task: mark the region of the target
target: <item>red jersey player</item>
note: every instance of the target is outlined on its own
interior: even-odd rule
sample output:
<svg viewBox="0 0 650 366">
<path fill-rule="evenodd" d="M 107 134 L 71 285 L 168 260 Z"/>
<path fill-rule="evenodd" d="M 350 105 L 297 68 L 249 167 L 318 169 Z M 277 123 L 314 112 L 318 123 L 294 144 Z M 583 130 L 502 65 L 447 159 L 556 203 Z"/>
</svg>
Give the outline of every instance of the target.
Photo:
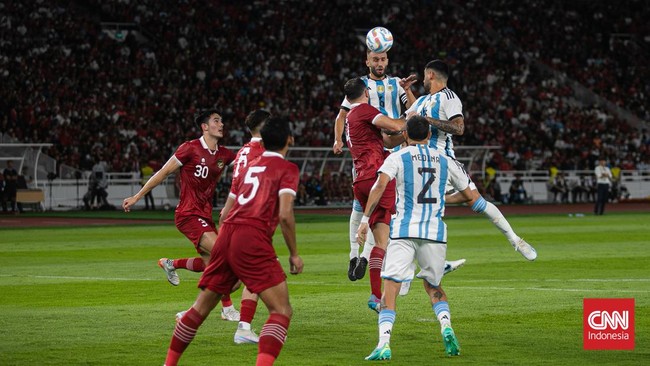
<svg viewBox="0 0 650 366">
<path fill-rule="evenodd" d="M 346 117 L 346 135 L 354 166 L 357 175 L 353 183 L 353 189 L 355 197 L 361 204 L 364 211 L 369 194 L 378 172 L 387 154 L 383 147 L 391 148 L 398 145 L 404 141 L 402 134 L 392 135 L 383 134 L 382 129 L 394 132 L 401 131 L 405 125 L 404 120 L 390 118 L 384 115 L 376 108 L 368 104 L 368 93 L 367 86 L 361 78 L 355 78 L 347 81 L 344 88 L 347 100 L 351 103 L 351 108 Z M 361 221 L 368 223 L 372 230 L 375 241 L 375 246 L 370 253 L 369 268 L 371 295 L 368 301 L 368 305 L 372 310 L 379 311 L 379 304 L 381 297 L 381 271 L 386 248 L 389 240 L 391 214 L 395 213 L 395 182 L 393 181 L 385 191 L 377 208 L 370 217 L 363 217 Z"/>
<path fill-rule="evenodd" d="M 251 140 L 247 143 L 239 150 L 235 159 L 234 166 L 233 178 L 231 187 L 236 187 L 238 179 L 249 164 L 260 156 L 265 150 L 262 144 L 262 140 L 260 131 L 266 121 L 270 116 L 269 112 L 262 110 L 255 110 L 247 116 L 245 123 L 252 136 Z M 234 338 L 234 342 L 238 344 L 249 343 L 258 343 L 259 339 L 250 327 L 257 307 L 258 296 L 250 292 L 247 287 L 242 292 L 240 320 Z M 236 195 L 230 193 L 219 218 L 219 227 L 221 227 L 225 218 L 234 204 Z"/>
<path fill-rule="evenodd" d="M 216 228 L 212 218 L 212 198 L 217 183 L 226 165 L 231 164 L 235 158 L 234 153 L 222 146 L 218 145 L 218 141 L 223 137 L 223 123 L 220 114 L 215 110 L 209 110 L 201 113 L 195 118 L 195 122 L 202 132 L 200 138 L 183 143 L 161 169 L 147 181 L 140 191 L 133 196 L 124 199 L 122 206 L 126 212 L 145 195 L 161 183 L 171 174 L 180 171 L 181 190 L 179 203 L 175 211 L 175 223 L 178 229 L 191 241 L 202 258 L 179 259 L 174 261 L 164 258 L 159 261 L 159 265 L 165 270 L 169 282 L 176 287 L 180 281 L 174 269 L 179 268 L 186 268 L 200 273 L 204 269 L 217 236 Z M 222 318 L 238 322 L 239 316 L 228 295 L 223 301 Z"/>
<path fill-rule="evenodd" d="M 254 293 L 258 294 L 269 310 L 269 317 L 261 331 L 256 365 L 272 365 L 282 349 L 292 314 L 285 274 L 272 245 L 272 236 L 279 222 L 289 253 L 290 273 L 297 274 L 302 272 L 303 262 L 297 252 L 293 203 L 298 186 L 299 170 L 297 166 L 283 159 L 293 141 L 288 121 L 272 118 L 264 124 L 261 133 L 267 151 L 243 170 L 235 181 L 231 193 L 236 197 L 232 208 L 225 219 L 208 265 L 199 282 L 199 286 L 202 290 L 194 304 L 178 323 L 173 334 L 165 365 L 174 366 L 195 335 L 198 328 L 213 309 L 221 297 L 226 294 L 239 279 Z"/>
</svg>

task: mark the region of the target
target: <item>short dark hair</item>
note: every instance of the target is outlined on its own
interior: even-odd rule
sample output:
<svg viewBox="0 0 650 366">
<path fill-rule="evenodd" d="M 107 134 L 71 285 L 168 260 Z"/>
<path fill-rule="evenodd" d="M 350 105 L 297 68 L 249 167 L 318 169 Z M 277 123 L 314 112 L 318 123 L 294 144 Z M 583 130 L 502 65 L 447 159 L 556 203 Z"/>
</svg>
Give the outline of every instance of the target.
<svg viewBox="0 0 650 366">
<path fill-rule="evenodd" d="M 418 115 L 414 115 L 409 118 L 406 122 L 406 129 L 409 139 L 414 140 L 424 140 L 427 138 L 429 130 L 429 124 L 426 118 Z"/>
<path fill-rule="evenodd" d="M 266 120 L 270 118 L 271 114 L 265 110 L 259 109 L 253 111 L 248 114 L 245 120 L 245 124 L 250 131 L 252 132 L 258 129 Z"/>
<path fill-rule="evenodd" d="M 345 96 L 347 97 L 348 101 L 357 99 L 362 96 L 367 87 L 366 83 L 360 78 L 356 76 L 356 78 L 351 79 L 346 82 L 344 88 Z"/>
<path fill-rule="evenodd" d="M 275 117 L 277 118 L 271 118 L 266 121 L 260 132 L 261 134 L 265 149 L 271 151 L 278 151 L 285 147 L 287 142 L 288 137 L 292 135 L 290 125 L 288 120 Z"/>
<path fill-rule="evenodd" d="M 194 119 L 195 123 L 199 129 L 200 131 L 201 129 L 201 125 L 204 123 L 209 123 L 209 118 L 210 120 L 211 115 L 216 114 L 221 115 L 221 113 L 215 109 L 209 109 L 201 112 L 197 112 Z"/>
<path fill-rule="evenodd" d="M 431 61 L 425 66 L 425 70 L 433 70 L 439 74 L 443 76 L 444 79 L 448 79 L 449 75 L 449 69 L 448 65 L 444 62 L 440 60 L 435 60 Z"/>
</svg>

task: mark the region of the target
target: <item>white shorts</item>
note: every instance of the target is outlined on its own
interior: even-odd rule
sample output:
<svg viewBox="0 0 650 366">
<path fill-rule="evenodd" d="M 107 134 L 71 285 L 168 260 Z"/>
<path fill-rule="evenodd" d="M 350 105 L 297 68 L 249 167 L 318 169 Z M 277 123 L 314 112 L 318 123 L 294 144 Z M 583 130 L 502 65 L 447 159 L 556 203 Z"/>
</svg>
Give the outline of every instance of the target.
<svg viewBox="0 0 650 366">
<path fill-rule="evenodd" d="M 459 162 L 457 162 L 463 170 L 467 176 L 468 181 L 468 185 L 471 191 L 472 190 L 477 190 L 477 188 L 475 184 L 472 180 L 469 174 L 465 169 L 463 164 Z M 445 190 L 446 194 L 449 194 L 455 192 L 456 190 L 450 182 L 450 180 L 447 180 Z"/>
<path fill-rule="evenodd" d="M 416 267 L 413 262 L 415 259 L 422 270 L 416 276 L 425 280 L 430 284 L 434 286 L 439 286 L 444 273 L 447 244 L 445 244 L 423 239 L 391 239 L 388 245 L 381 277 L 385 279 L 389 279 L 396 282 L 407 282 L 412 280 Z"/>
</svg>

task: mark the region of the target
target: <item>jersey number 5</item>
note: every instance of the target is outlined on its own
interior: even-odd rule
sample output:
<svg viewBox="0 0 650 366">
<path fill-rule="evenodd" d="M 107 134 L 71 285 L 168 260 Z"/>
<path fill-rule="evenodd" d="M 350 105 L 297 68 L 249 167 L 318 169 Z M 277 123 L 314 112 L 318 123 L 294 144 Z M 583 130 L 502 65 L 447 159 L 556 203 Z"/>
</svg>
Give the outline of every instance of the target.
<svg viewBox="0 0 650 366">
<path fill-rule="evenodd" d="M 238 177 L 240 172 L 240 169 L 246 167 L 247 165 L 247 156 L 250 152 L 250 147 L 243 147 L 240 153 L 240 156 L 238 160 L 235 165 L 235 169 L 233 174 L 233 178 Z"/>
<path fill-rule="evenodd" d="M 244 197 L 243 195 L 238 195 L 238 203 L 241 205 L 245 205 L 254 198 L 259 188 L 260 183 L 258 177 L 254 175 L 264 172 L 266 168 L 265 166 L 254 166 L 250 167 L 246 173 L 243 184 L 252 184 L 252 188 L 248 196 Z"/>
<path fill-rule="evenodd" d="M 430 173 L 429 179 L 425 183 L 422 190 L 417 197 L 417 204 L 433 204 L 437 203 L 437 197 L 425 197 L 426 194 L 430 189 L 436 178 L 435 174 L 437 169 L 428 167 L 418 167 L 418 173 L 424 177 L 424 173 Z"/>
</svg>

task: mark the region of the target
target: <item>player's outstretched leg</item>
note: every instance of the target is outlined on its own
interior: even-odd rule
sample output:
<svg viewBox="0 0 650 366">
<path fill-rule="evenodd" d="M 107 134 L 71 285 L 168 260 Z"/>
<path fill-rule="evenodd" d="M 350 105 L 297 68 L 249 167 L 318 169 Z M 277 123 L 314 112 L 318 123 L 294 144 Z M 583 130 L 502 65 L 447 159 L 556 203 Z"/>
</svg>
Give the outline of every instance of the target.
<svg viewBox="0 0 650 366">
<path fill-rule="evenodd" d="M 517 251 L 528 260 L 532 261 L 536 259 L 537 255 L 536 251 L 532 246 L 515 234 L 509 223 L 497 207 L 476 193 L 478 197 L 471 206 L 471 209 L 475 212 L 482 213 L 488 217 L 492 222 L 507 238 L 510 243 L 515 249 Z"/>
</svg>

